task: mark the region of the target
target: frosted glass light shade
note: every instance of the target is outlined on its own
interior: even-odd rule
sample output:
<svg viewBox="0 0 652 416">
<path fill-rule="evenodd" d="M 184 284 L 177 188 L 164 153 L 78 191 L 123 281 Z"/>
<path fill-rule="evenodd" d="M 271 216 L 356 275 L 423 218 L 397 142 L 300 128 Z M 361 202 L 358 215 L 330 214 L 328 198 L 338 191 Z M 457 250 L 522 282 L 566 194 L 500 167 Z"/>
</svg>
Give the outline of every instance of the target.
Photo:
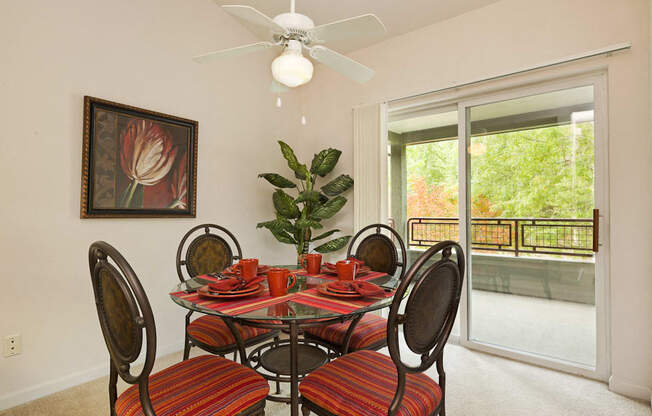
<svg viewBox="0 0 652 416">
<path fill-rule="evenodd" d="M 313 73 L 313 65 L 307 58 L 303 57 L 300 51 L 293 50 L 287 47 L 284 52 L 273 61 L 271 66 L 272 74 L 275 80 L 289 87 L 296 87 L 305 84 L 311 80 Z"/>
</svg>

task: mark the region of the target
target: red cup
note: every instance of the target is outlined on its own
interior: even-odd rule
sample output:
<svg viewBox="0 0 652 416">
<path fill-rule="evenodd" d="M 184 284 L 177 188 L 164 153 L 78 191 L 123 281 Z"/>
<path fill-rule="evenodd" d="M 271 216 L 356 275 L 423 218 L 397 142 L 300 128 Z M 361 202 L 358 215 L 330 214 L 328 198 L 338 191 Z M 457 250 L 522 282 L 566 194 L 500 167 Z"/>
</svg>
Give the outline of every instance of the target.
<svg viewBox="0 0 652 416">
<path fill-rule="evenodd" d="M 301 259 L 301 264 L 303 268 L 305 268 L 308 274 L 319 274 L 321 269 L 322 255 L 320 254 L 306 254 L 302 260 Z"/>
<path fill-rule="evenodd" d="M 287 269 L 283 268 L 272 268 L 267 272 L 267 276 L 268 284 L 270 295 L 274 297 L 279 296 L 284 296 L 288 291 L 291 288 L 296 284 L 297 280 L 296 275 L 292 273 Z M 288 287 L 289 278 L 292 277 L 292 282 Z"/>
<path fill-rule="evenodd" d="M 360 263 L 350 260 L 343 260 L 336 263 L 336 267 L 338 275 L 339 280 L 347 280 L 351 281 L 354 280 Z"/>
<path fill-rule="evenodd" d="M 233 265 L 233 271 L 240 274 L 243 278 L 248 279 L 256 277 L 258 273 L 258 259 L 241 259 L 237 264 Z"/>
</svg>

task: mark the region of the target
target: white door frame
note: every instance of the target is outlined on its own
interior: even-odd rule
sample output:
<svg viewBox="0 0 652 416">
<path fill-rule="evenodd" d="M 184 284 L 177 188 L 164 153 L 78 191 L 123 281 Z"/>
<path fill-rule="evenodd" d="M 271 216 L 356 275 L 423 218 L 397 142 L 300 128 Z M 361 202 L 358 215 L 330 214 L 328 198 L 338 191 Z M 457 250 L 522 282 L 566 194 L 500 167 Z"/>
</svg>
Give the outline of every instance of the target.
<svg viewBox="0 0 652 416">
<path fill-rule="evenodd" d="M 470 340 L 469 333 L 470 287 L 467 283 L 471 273 L 472 261 L 468 261 L 467 279 L 464 281 L 463 294 L 460 305 L 460 343 L 465 347 L 521 361 L 601 380 L 607 381 L 610 373 L 610 346 L 609 263 L 609 196 L 608 149 L 607 73 L 601 72 L 554 81 L 549 81 L 505 91 L 478 96 L 458 102 L 459 190 L 460 231 L 465 228 L 466 232 L 460 232 L 460 243 L 467 253 L 471 253 L 469 242 L 467 237 L 470 233 L 469 168 L 468 152 L 469 109 L 475 106 L 554 91 L 590 85 L 594 87 L 595 174 L 594 179 L 594 189 L 595 207 L 600 209 L 600 249 L 595 258 L 596 294 L 596 368 L 565 361 Z"/>
</svg>

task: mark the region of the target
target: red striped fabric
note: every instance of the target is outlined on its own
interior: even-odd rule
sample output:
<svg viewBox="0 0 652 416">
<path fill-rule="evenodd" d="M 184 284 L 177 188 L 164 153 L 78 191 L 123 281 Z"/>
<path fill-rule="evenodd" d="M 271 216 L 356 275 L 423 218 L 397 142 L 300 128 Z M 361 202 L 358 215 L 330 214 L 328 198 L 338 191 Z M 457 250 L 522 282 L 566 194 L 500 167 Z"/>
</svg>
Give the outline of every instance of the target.
<svg viewBox="0 0 652 416">
<path fill-rule="evenodd" d="M 328 280 L 338 280 L 337 274 L 331 273 L 307 274 L 306 269 L 295 270 L 297 274 L 305 276 Z M 383 272 L 378 272 L 372 271 L 364 275 L 357 277 L 357 280 L 368 280 L 378 278 L 387 274 Z"/>
<path fill-rule="evenodd" d="M 187 330 L 189 335 L 193 338 L 209 346 L 220 347 L 231 345 L 236 343 L 234 335 L 221 317 L 206 315 L 195 320 L 188 325 Z M 271 332 L 269 329 L 257 328 L 249 326 L 243 326 L 235 324 L 236 328 L 245 342 L 248 340 L 265 334 Z"/>
<path fill-rule="evenodd" d="M 397 373 L 395 365 L 389 357 L 377 352 L 364 350 L 352 353 L 339 358 L 312 372 L 301 382 L 299 389 L 302 396 L 324 409 L 339 416 L 386 416 L 397 387 Z M 427 416 L 434 412 L 441 400 L 442 394 L 440 386 L 425 374 L 407 374 L 405 393 L 397 414 L 399 416 Z"/>
<path fill-rule="evenodd" d="M 339 313 L 343 313 L 347 314 L 368 306 L 378 302 L 381 298 L 341 298 L 328 296 L 318 293 L 316 289 L 310 289 L 299 293 L 297 295 L 292 301 L 296 303 L 299 303 Z M 393 296 L 393 292 L 385 294 L 387 298 Z"/>
<path fill-rule="evenodd" d="M 259 296 L 232 300 L 214 299 L 202 297 L 195 292 L 188 294 L 182 291 L 169 294 L 199 306 L 231 315 L 237 315 L 246 313 L 291 300 L 298 294 L 293 293 L 280 297 L 271 297 L 266 290 Z"/>
<path fill-rule="evenodd" d="M 386 332 L 387 322 L 385 319 L 374 314 L 368 313 L 363 316 L 354 330 L 349 345 L 349 350 L 361 350 L 373 345 L 377 345 L 386 339 Z M 324 326 L 307 328 L 306 327 L 305 332 L 311 335 L 319 338 L 333 345 L 342 346 L 351 321 Z"/>
<path fill-rule="evenodd" d="M 266 398 L 269 388 L 267 381 L 252 369 L 220 357 L 205 355 L 183 361 L 149 377 L 149 392 L 153 407 L 157 416 L 200 416 L 217 415 L 226 416 L 235 415 L 250 408 Z M 139 398 L 138 385 L 133 385 L 119 396 L 116 402 L 116 415 L 121 416 L 142 416 L 143 414 Z"/>
</svg>

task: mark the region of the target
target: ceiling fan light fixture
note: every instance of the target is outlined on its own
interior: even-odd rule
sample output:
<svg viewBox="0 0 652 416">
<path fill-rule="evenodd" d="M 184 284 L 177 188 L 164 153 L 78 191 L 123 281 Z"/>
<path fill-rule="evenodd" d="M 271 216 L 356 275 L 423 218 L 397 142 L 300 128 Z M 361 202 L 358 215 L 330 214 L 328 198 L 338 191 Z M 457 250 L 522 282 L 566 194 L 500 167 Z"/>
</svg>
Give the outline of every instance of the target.
<svg viewBox="0 0 652 416">
<path fill-rule="evenodd" d="M 310 81 L 313 74 L 313 66 L 311 62 L 301 54 L 302 44 L 295 40 L 290 40 L 283 53 L 273 60 L 271 67 L 273 78 L 280 83 L 289 87 L 297 87 Z"/>
</svg>

